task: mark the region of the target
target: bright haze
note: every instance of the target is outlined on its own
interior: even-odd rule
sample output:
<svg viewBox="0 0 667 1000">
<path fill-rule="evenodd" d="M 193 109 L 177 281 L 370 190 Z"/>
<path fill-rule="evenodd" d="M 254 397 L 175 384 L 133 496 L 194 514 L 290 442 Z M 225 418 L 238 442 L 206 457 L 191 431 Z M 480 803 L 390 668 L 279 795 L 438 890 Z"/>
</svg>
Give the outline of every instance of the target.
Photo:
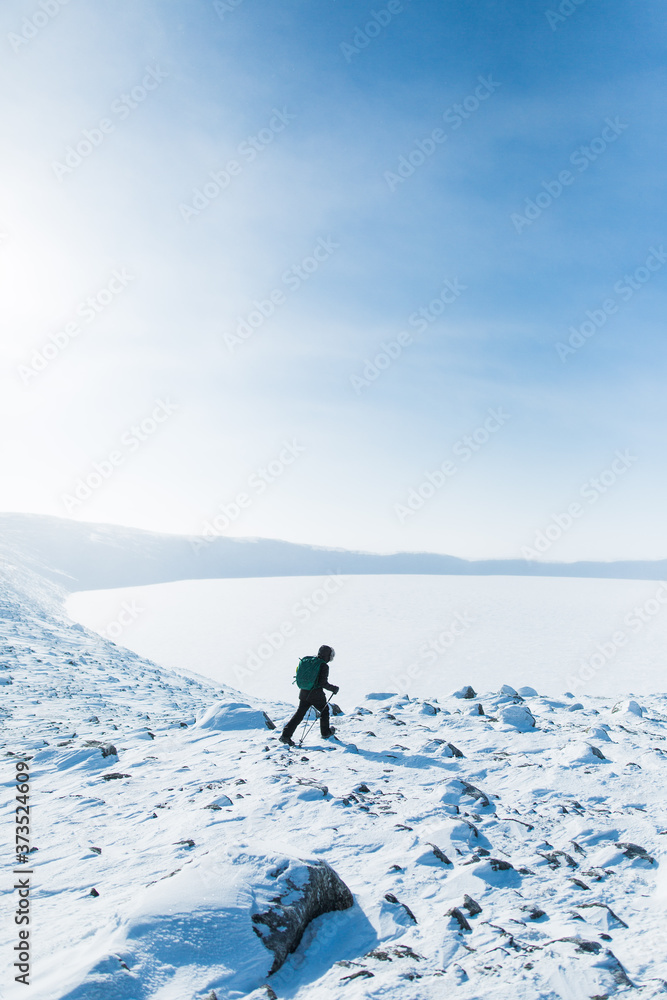
<svg viewBox="0 0 667 1000">
<path fill-rule="evenodd" d="M 179 533 L 217 532 L 382 552 L 425 550 L 467 558 L 644 559 L 664 557 L 664 331 L 667 243 L 664 221 L 664 10 L 655 0 L 536 4 L 530 0 L 381 0 L 377 5 L 350 0 L 131 0 L 75 2 L 6 0 L 0 12 L 3 153 L 0 192 L 0 283 L 4 315 L 0 377 L 2 421 L 0 508 Z"/>
</svg>

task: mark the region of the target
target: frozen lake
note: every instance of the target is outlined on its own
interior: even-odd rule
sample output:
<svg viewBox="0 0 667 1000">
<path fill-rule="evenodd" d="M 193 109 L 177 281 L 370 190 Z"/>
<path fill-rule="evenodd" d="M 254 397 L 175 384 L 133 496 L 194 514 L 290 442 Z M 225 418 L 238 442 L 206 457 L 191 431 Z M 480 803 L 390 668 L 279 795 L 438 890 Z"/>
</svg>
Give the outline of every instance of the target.
<svg viewBox="0 0 667 1000">
<path fill-rule="evenodd" d="M 193 671 L 253 695 L 293 701 L 297 694 L 292 682 L 298 657 L 314 653 L 322 642 L 333 645 L 337 652 L 330 676 L 342 687 L 338 700 L 349 708 L 370 691 L 385 690 L 437 698 L 468 682 L 480 691 L 498 688 L 499 684 L 530 685 L 542 693 L 638 694 L 665 690 L 667 655 L 667 584 L 649 581 L 555 578 L 420 576 L 289 577 L 189 581 L 73 594 L 66 603 L 70 617 L 140 654 L 172 669 Z"/>
</svg>

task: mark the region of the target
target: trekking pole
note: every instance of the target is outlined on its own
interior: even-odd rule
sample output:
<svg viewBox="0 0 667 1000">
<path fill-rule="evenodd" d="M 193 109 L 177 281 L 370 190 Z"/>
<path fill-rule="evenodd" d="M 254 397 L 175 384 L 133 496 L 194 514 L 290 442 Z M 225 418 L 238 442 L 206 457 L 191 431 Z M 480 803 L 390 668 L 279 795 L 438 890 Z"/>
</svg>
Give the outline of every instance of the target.
<svg viewBox="0 0 667 1000">
<path fill-rule="evenodd" d="M 305 730 L 305 723 L 304 726 L 304 732 L 298 745 L 301 746 L 305 737 L 309 734 L 318 718 L 320 713 L 315 709 L 316 714 L 314 719 L 309 727 L 307 733 Z M 328 705 L 333 695 L 332 691 L 324 706 Z M 313 705 L 309 707 L 314 707 Z"/>
</svg>

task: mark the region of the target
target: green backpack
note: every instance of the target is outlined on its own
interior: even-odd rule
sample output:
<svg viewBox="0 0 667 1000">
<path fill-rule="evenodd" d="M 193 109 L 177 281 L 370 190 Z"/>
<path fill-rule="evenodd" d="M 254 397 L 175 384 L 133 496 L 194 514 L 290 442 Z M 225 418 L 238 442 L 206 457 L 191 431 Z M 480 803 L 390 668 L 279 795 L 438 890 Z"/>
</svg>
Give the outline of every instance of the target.
<svg viewBox="0 0 667 1000">
<path fill-rule="evenodd" d="M 298 687 L 302 690 L 311 691 L 317 684 L 319 674 L 323 661 L 316 656 L 307 656 L 300 659 L 296 674 L 296 682 Z"/>
</svg>

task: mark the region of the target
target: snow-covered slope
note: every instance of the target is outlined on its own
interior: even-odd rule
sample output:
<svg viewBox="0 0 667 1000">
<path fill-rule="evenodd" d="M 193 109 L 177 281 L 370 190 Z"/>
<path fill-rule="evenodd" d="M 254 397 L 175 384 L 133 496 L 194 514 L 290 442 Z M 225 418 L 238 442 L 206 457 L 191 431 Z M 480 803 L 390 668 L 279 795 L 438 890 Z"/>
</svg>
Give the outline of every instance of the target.
<svg viewBox="0 0 667 1000">
<path fill-rule="evenodd" d="M 281 725 L 292 706 L 261 703 L 193 677 L 177 676 L 68 622 L 27 575 L 18 592 L 2 582 L 2 663 L 3 843 L 13 843 L 12 763 L 21 755 L 30 760 L 32 775 L 32 995 L 42 1000 L 230 1000 L 234 997 L 391 997 L 424 1000 L 453 996 L 468 1000 L 490 995 L 516 998 L 655 997 L 667 990 L 664 858 L 667 696 L 619 704 L 591 697 L 550 699 L 526 690 L 441 698 L 438 703 L 377 692 L 335 717 L 341 742 L 323 743 L 313 730 L 298 750 L 282 747 L 262 712 Z M 279 899 L 296 906 L 308 864 L 326 861 L 353 894 L 353 906 L 319 916 L 310 923 L 297 948 L 272 975 L 274 958 L 255 922 Z M 11 984 L 16 927 L 6 918 L 0 948 L 9 997 L 28 995 L 24 986 Z M 14 859 L 4 853 L 3 887 L 12 886 Z M 18 897 L 9 889 L 5 913 L 11 914 Z"/>
</svg>

